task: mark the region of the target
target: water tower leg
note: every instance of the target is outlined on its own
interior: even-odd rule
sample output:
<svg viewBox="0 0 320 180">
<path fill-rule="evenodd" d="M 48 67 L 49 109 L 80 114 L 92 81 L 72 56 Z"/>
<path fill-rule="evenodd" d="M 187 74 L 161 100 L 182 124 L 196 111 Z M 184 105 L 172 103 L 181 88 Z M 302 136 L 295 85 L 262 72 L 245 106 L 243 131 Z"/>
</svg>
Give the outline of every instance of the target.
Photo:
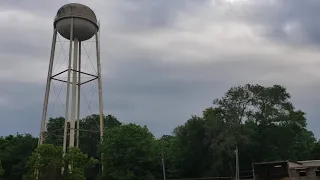
<svg viewBox="0 0 320 180">
<path fill-rule="evenodd" d="M 76 109 L 76 105 L 77 95 L 76 97 L 77 91 L 77 72 L 78 54 L 78 40 L 76 37 L 74 40 L 74 44 L 73 67 L 72 86 L 72 98 L 71 111 L 70 130 L 70 136 L 69 147 L 74 147 L 75 145 L 75 127 Z"/>
<path fill-rule="evenodd" d="M 56 43 L 57 31 L 58 30 L 54 29 L 52 43 L 50 58 L 49 67 L 48 72 L 46 85 L 45 96 L 43 106 L 42 117 L 40 130 L 40 134 L 38 143 L 39 145 L 43 144 L 44 139 L 44 135 L 46 123 L 46 119 L 48 103 L 50 91 L 51 81 L 53 66 L 55 50 Z"/>
<path fill-rule="evenodd" d="M 102 86 L 101 71 L 100 54 L 100 38 L 98 32 L 97 32 L 95 36 L 96 38 L 96 45 L 97 61 L 98 85 L 99 100 L 99 104 L 100 122 L 100 142 L 101 144 L 103 140 L 104 126 L 104 122 L 103 107 L 102 90 Z M 103 170 L 103 164 L 102 162 L 103 154 L 101 154 L 102 172 Z"/>
<path fill-rule="evenodd" d="M 73 19 L 72 17 L 71 22 L 70 36 L 69 53 L 68 71 L 67 87 L 66 98 L 65 121 L 64 126 L 63 148 L 63 152 L 65 156 L 66 151 L 67 139 L 68 121 L 69 115 L 69 104 L 70 86 L 70 79 L 71 71 L 72 53 L 72 49 L 73 31 Z M 62 170 L 62 173 L 64 173 L 64 167 Z"/>
<path fill-rule="evenodd" d="M 102 142 L 104 126 L 103 113 L 103 105 L 102 92 L 102 88 L 101 71 L 100 54 L 100 45 L 98 33 L 96 35 L 96 45 L 97 61 L 98 85 L 99 100 L 99 104 L 100 122 L 100 141 Z"/>
<path fill-rule="evenodd" d="M 78 97 L 77 104 L 78 102 L 77 109 L 78 107 L 77 112 L 77 142 L 76 147 L 79 148 L 80 135 L 79 132 L 80 134 L 79 128 L 80 130 L 80 97 L 81 93 L 80 95 L 81 79 L 81 41 L 79 41 L 79 57 L 78 74 L 78 92 L 77 92 Z"/>
</svg>

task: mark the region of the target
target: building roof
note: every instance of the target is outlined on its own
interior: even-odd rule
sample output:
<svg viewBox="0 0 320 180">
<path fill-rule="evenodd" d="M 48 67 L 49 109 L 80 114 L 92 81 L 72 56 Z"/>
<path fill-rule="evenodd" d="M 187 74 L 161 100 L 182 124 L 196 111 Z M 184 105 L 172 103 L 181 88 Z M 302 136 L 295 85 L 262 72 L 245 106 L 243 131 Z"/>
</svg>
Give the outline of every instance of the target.
<svg viewBox="0 0 320 180">
<path fill-rule="evenodd" d="M 253 163 L 254 166 L 265 166 L 263 165 L 270 166 L 276 166 L 282 164 L 287 164 L 289 169 L 304 169 L 308 167 L 320 167 L 320 160 L 307 160 L 303 161 L 277 161 L 267 162 Z"/>
<path fill-rule="evenodd" d="M 320 160 L 307 160 L 305 161 L 299 161 L 298 160 L 299 164 L 295 163 L 291 163 L 289 162 L 288 164 L 290 169 L 291 168 L 297 169 L 301 168 L 314 167 L 320 167 Z"/>
<path fill-rule="evenodd" d="M 275 164 L 287 163 L 289 161 L 273 161 L 269 162 L 265 162 L 253 163 L 253 165 L 262 165 Z"/>
</svg>

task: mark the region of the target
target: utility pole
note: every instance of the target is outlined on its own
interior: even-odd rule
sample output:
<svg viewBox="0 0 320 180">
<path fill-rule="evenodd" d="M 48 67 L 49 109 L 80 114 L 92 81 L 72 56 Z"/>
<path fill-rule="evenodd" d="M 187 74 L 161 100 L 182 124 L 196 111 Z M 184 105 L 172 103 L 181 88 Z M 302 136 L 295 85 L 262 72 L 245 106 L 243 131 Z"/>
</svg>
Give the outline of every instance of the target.
<svg viewBox="0 0 320 180">
<path fill-rule="evenodd" d="M 252 162 L 252 170 L 253 176 L 253 180 L 256 180 L 255 176 L 254 165 Z"/>
<path fill-rule="evenodd" d="M 162 144 L 162 162 L 163 176 L 163 180 L 166 180 L 166 176 L 165 165 L 164 157 L 163 146 L 163 142 Z"/>
<path fill-rule="evenodd" d="M 235 180 L 240 180 L 239 169 L 239 162 L 238 153 L 239 155 L 238 151 L 238 147 L 237 146 L 235 151 L 236 159 L 236 171 Z"/>
<path fill-rule="evenodd" d="M 166 176 L 165 167 L 164 158 L 162 158 L 163 174 L 163 179 L 166 180 Z"/>
</svg>

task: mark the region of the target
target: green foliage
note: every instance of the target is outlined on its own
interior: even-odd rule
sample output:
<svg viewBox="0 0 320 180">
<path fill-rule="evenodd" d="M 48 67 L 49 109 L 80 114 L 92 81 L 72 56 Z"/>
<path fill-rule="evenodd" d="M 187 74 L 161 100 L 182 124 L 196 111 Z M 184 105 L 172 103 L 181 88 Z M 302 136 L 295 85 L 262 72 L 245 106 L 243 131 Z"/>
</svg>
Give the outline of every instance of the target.
<svg viewBox="0 0 320 180">
<path fill-rule="evenodd" d="M 0 158 L 2 162 L 2 167 L 5 172 L 3 176 L 4 179 L 17 180 L 21 180 L 23 175 L 27 172 L 27 170 L 24 164 L 28 161 L 28 157 L 32 154 L 33 150 L 37 147 L 37 138 L 35 138 L 28 134 L 25 135 L 19 134 L 16 135 L 11 135 L 4 137 L 0 137 Z"/>
<path fill-rule="evenodd" d="M 101 147 L 101 153 L 103 153 L 104 174 L 104 178 L 110 180 L 150 180 L 154 179 L 154 175 L 152 174 L 154 159 L 155 151 L 154 144 L 155 140 L 153 136 L 146 127 L 142 127 L 134 124 L 129 124 L 125 125 L 122 125 L 111 129 L 107 129 L 105 132 L 103 143 Z"/>
<path fill-rule="evenodd" d="M 183 177 L 201 177 L 201 175 L 205 169 L 204 167 L 207 166 L 205 159 L 206 159 L 208 155 L 206 145 L 204 144 L 205 136 L 205 132 L 204 125 L 205 121 L 201 118 L 195 116 L 186 122 L 184 126 L 181 126 L 175 129 L 175 135 L 177 139 L 176 143 L 177 149 L 174 156 L 176 156 L 178 160 L 177 168 L 179 169 L 179 175 Z"/>
<path fill-rule="evenodd" d="M 104 173 L 99 175 L 99 179 L 118 180 L 150 180 L 163 178 L 162 165 L 162 159 L 164 160 L 167 179 L 190 178 L 195 178 L 207 176 L 233 176 L 235 168 L 235 149 L 239 148 L 240 170 L 250 170 L 253 162 L 284 160 L 297 160 L 320 159 L 320 142 L 314 137 L 313 133 L 306 128 L 307 124 L 304 112 L 295 108 L 290 101 L 290 95 L 285 88 L 279 85 L 265 86 L 248 84 L 243 86 L 231 87 L 223 97 L 213 100 L 213 106 L 204 110 L 201 116 L 193 116 L 184 124 L 175 128 L 172 135 L 155 139 L 148 129 L 134 124 L 123 125 L 114 117 L 110 115 L 104 117 L 105 123 L 105 132 L 103 142 L 101 146 L 99 133 L 85 132 L 80 132 L 80 149 L 72 148 L 62 157 L 62 140 L 64 118 L 50 118 L 47 127 L 45 138 L 47 144 L 40 146 L 34 151 L 37 146 L 37 139 L 29 135 L 21 135 L 0 137 L 0 172 L 6 180 L 20 180 L 25 173 L 24 180 L 35 180 L 37 171 L 41 179 L 54 179 L 58 180 L 62 178 L 76 180 L 97 178 L 101 164 L 95 159 L 102 159 Z M 92 115 L 80 120 L 80 128 L 93 131 L 99 131 L 99 115 Z M 66 170 L 63 178 L 61 174 L 61 166 L 72 167 L 70 171 Z M 1 163 L 5 174 L 1 169 Z M 100 152 L 97 151 L 100 145 Z"/>
<path fill-rule="evenodd" d="M 320 141 L 316 142 L 314 145 L 313 143 L 313 148 L 311 150 L 310 155 L 311 153 L 311 158 L 309 159 L 320 159 Z"/>
<path fill-rule="evenodd" d="M 85 132 L 80 132 L 80 149 L 91 157 L 96 157 L 97 159 L 98 155 L 97 153 L 100 141 L 100 135 L 99 133 L 95 133 L 89 132 L 83 131 Z M 85 118 L 81 120 L 80 127 L 82 129 L 90 130 L 99 132 L 100 115 L 95 115 L 88 116 Z M 120 126 L 121 124 L 114 116 L 110 115 L 106 116 L 104 116 L 104 125 L 105 129 L 110 129 L 114 127 Z"/>
<path fill-rule="evenodd" d="M 100 116 L 96 114 L 95 114 L 88 116 L 80 120 L 80 128 L 85 130 L 89 130 L 93 132 L 84 131 L 80 131 L 80 139 L 79 143 L 80 145 L 80 149 L 91 157 L 98 157 L 98 156 L 97 152 L 100 140 L 100 136 L 98 132 L 99 130 Z M 63 142 L 63 138 L 64 124 L 65 119 L 63 117 L 59 117 L 57 118 L 50 118 L 47 124 L 47 131 L 45 134 L 45 143 L 50 144 L 52 144 L 56 146 L 62 146 Z M 120 126 L 121 124 L 115 117 L 111 115 L 106 115 L 108 116 L 104 116 L 104 125 L 105 129 L 114 128 L 112 127 Z M 68 126 L 69 128 L 69 123 Z"/>
<path fill-rule="evenodd" d="M 298 139 L 302 136 L 306 138 L 311 138 L 308 142 L 312 141 L 314 139 L 312 134 L 306 132 L 306 120 L 303 112 L 299 110 L 295 110 L 290 100 L 290 95 L 283 86 L 276 85 L 269 87 L 265 87 L 258 85 L 248 85 L 231 88 L 222 98 L 214 100 L 215 107 L 223 110 L 224 121 L 230 123 L 235 128 L 233 132 L 236 137 L 236 145 L 246 144 L 246 152 L 250 151 L 250 154 L 255 156 L 250 158 L 250 161 L 263 161 L 283 159 L 287 159 L 298 160 L 305 157 L 300 157 L 295 155 L 294 151 L 288 151 L 289 146 L 290 147 L 296 146 Z M 241 124 L 245 126 L 237 126 L 237 124 Z M 253 146 L 247 146 L 249 142 Z M 309 148 L 305 147 L 303 149 L 307 150 Z"/>
<path fill-rule="evenodd" d="M 0 178 L 1 180 L 4 174 L 4 172 L 1 161 L 0 159 Z"/>
<path fill-rule="evenodd" d="M 80 131 L 79 144 L 81 151 L 89 156 L 98 159 L 100 155 L 97 153 L 100 142 L 100 136 L 97 132 L 99 131 L 100 115 L 93 114 L 84 118 L 80 120 L 80 129 L 89 130 L 94 131 L 92 132 L 84 131 Z M 50 118 L 47 125 L 47 131 L 45 135 L 45 143 L 52 144 L 56 146 L 62 146 L 63 142 L 64 117 L 59 117 L 57 118 Z M 115 117 L 111 115 L 106 115 L 108 116 L 104 116 L 104 125 L 105 129 L 109 129 L 121 125 L 121 124 Z M 87 168 L 85 172 L 87 179 L 95 179 L 99 171 L 99 165 L 97 164 L 93 167 Z M 68 140 L 67 145 L 68 147 Z M 69 128 L 69 122 L 68 125 Z"/>
<path fill-rule="evenodd" d="M 154 174 L 156 177 L 156 179 L 162 179 L 163 177 L 162 163 L 162 159 L 164 159 L 165 166 L 166 172 L 166 176 L 172 178 L 177 178 L 176 161 L 177 161 L 174 150 L 175 150 L 175 137 L 173 136 L 165 135 L 155 141 L 155 150 L 156 148 L 155 157 L 155 163 L 154 161 L 155 166 L 155 170 Z"/>
<path fill-rule="evenodd" d="M 240 152 L 240 166 L 244 169 L 250 169 L 252 162 L 270 161 L 279 160 L 297 160 L 310 159 L 319 146 L 315 145 L 316 141 L 312 133 L 306 129 L 306 120 L 303 112 L 299 110 L 295 110 L 290 101 L 290 95 L 283 86 L 276 85 L 269 87 L 265 87 L 258 85 L 252 85 L 248 84 L 244 86 L 234 87 L 227 91 L 223 97 L 214 100 L 214 106 L 205 110 L 202 117 L 193 117 L 182 126 L 178 127 L 173 131 L 176 139 L 175 149 L 176 165 L 180 177 L 224 176 L 229 176 L 234 174 L 234 151 L 237 146 Z"/>
<path fill-rule="evenodd" d="M 30 157 L 26 165 L 29 171 L 23 178 L 25 180 L 31 180 L 38 179 L 35 177 L 39 177 L 39 180 L 55 180 L 62 179 L 61 172 L 63 166 L 66 170 L 64 174 L 64 179 L 73 180 L 77 180 L 86 179 L 85 177 L 84 170 L 89 167 L 91 167 L 98 162 L 93 158 L 88 158 L 88 156 L 80 151 L 80 149 L 74 148 L 69 148 L 67 152 L 63 158 L 63 151 L 61 146 L 55 146 L 51 144 L 46 144 L 38 146 L 35 150 Z M 69 171 L 67 167 L 72 168 Z"/>
<path fill-rule="evenodd" d="M 23 176 L 22 180 L 38 180 L 36 175 L 34 172 L 33 174 L 29 173 L 24 175 Z"/>
<path fill-rule="evenodd" d="M 64 162 L 69 165 L 71 166 L 71 170 L 67 174 L 69 180 L 84 180 L 86 179 L 85 174 L 85 169 L 88 168 L 92 167 L 99 162 L 96 159 L 92 158 L 88 158 L 88 155 L 81 152 L 81 150 L 77 148 L 69 148 L 64 158 Z"/>
<path fill-rule="evenodd" d="M 23 178 L 26 179 L 32 179 L 36 171 L 39 175 L 39 179 L 42 180 L 51 180 L 60 179 L 61 169 L 63 165 L 63 161 L 62 157 L 63 153 L 62 147 L 49 144 L 39 145 L 35 150 L 30 157 L 28 162 L 26 164 L 29 170 L 28 174 Z"/>
<path fill-rule="evenodd" d="M 236 137 L 233 134 L 233 127 L 221 120 L 221 110 L 209 108 L 203 112 L 203 117 L 199 117 L 195 116 L 190 119 L 182 126 L 175 129 L 174 132 L 176 138 L 175 143 L 174 155 L 177 159 L 177 166 L 179 177 L 192 178 L 206 176 L 229 176 L 233 168 L 232 163 L 231 165 L 234 150 Z"/>
<path fill-rule="evenodd" d="M 61 117 L 60 117 L 56 118 L 49 118 L 47 125 L 47 130 L 45 133 L 45 139 L 44 139 L 46 144 L 51 144 L 57 146 L 62 146 L 63 142 L 63 137 L 65 118 Z M 69 122 L 68 125 L 69 127 Z"/>
</svg>

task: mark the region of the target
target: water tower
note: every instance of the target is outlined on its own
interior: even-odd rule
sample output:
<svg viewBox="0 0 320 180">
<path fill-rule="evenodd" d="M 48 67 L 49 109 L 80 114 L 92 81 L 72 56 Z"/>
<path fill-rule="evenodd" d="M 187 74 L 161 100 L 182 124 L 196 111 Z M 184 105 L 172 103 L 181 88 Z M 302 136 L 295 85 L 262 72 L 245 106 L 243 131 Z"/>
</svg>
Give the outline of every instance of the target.
<svg viewBox="0 0 320 180">
<path fill-rule="evenodd" d="M 63 6 L 59 9 L 54 20 L 54 27 L 51 52 L 46 87 L 44 100 L 40 133 L 39 144 L 43 144 L 44 140 L 44 133 L 46 130 L 46 121 L 49 97 L 52 80 L 63 81 L 66 85 L 65 112 L 65 118 L 63 140 L 63 150 L 66 151 L 67 141 L 68 121 L 70 124 L 70 133 L 69 146 L 74 147 L 76 142 L 78 147 L 79 139 L 79 123 L 77 123 L 77 127 L 75 127 L 76 121 L 80 119 L 80 92 L 82 85 L 95 80 L 98 84 L 98 92 L 99 106 L 100 122 L 99 126 L 100 134 L 100 140 L 102 139 L 103 131 L 103 110 L 101 74 L 100 55 L 99 25 L 95 13 L 90 8 L 84 5 L 75 3 L 71 3 Z M 81 71 L 81 47 L 82 43 L 94 37 L 95 35 L 97 74 L 92 74 Z M 67 66 L 63 71 L 53 74 L 53 68 L 55 56 L 55 50 L 57 39 L 57 33 L 68 41 L 69 45 Z M 65 81 L 57 79 L 56 76 L 64 73 L 67 73 L 67 80 Z M 81 82 L 81 76 L 88 75 L 93 78 L 83 82 Z M 77 133 L 77 141 L 74 140 Z M 71 112 L 68 111 L 70 107 Z"/>
</svg>

